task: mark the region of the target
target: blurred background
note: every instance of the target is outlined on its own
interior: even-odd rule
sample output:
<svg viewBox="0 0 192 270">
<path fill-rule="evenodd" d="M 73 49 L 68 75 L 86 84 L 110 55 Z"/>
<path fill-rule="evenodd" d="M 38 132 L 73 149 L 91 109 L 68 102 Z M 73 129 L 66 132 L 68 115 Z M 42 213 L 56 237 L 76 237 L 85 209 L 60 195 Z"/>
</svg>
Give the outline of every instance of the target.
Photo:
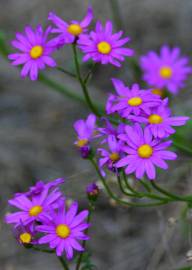
<svg viewBox="0 0 192 270">
<path fill-rule="evenodd" d="M 88 182 L 97 181 L 97 177 L 87 161 L 81 159 L 74 146 L 75 135 L 72 127 L 75 120 L 81 118 L 85 118 L 89 111 L 81 104 L 71 100 L 53 91 L 39 82 L 32 82 L 28 79 L 21 80 L 17 69 L 12 67 L 9 63 L 0 56 L 0 216 L 0 270 L 40 270 L 62 269 L 54 255 L 41 254 L 26 250 L 17 244 L 12 235 L 11 228 L 3 223 L 3 216 L 8 210 L 7 201 L 15 192 L 24 191 L 38 179 L 48 180 L 60 177 L 66 177 L 65 192 L 72 199 L 79 199 L 82 207 L 86 207 L 85 188 Z M 190 232 L 183 223 L 178 221 L 182 214 L 183 204 L 174 204 L 157 209 L 153 208 L 148 209 L 124 208 L 113 206 L 104 195 L 101 195 L 91 229 L 91 239 L 89 246 L 90 250 L 93 255 L 93 262 L 99 270 L 164 270 L 191 269 L 192 262 L 188 262 L 186 255 L 192 248 L 192 240 Z M 163 43 L 181 47 L 183 54 L 192 55 L 192 0 L 119 0 L 119 9 L 125 33 L 132 38 L 131 46 L 136 50 L 137 57 L 146 53 L 149 49 L 158 50 Z M 92 4 L 96 18 L 101 20 L 114 19 L 114 14 L 117 10 L 111 0 L 96 0 L 90 1 L 82 0 L 0 0 L 0 29 L 5 35 L 8 43 L 13 39 L 16 31 L 22 32 L 26 23 L 35 26 L 39 23 L 46 25 L 48 12 L 54 11 L 66 20 L 81 19 L 86 12 L 88 4 Z M 177 162 L 172 162 L 170 170 L 161 174 L 161 182 L 181 193 L 192 193 L 191 182 L 191 160 L 181 153 Z M 90 92 L 93 98 L 104 101 L 107 93 L 112 89 L 110 79 L 113 75 L 128 81 L 133 81 L 131 70 L 126 68 L 119 70 L 115 68 L 99 66 L 90 84 Z M 192 98 L 192 78 L 186 87 L 172 101 L 172 110 L 178 114 L 190 115 Z M 54 78 L 74 91 L 80 93 L 81 89 L 75 81 L 64 74 L 54 70 L 44 71 L 49 77 Z M 71 69 L 72 61 L 69 47 L 55 54 L 59 65 Z M 189 222 L 192 220 L 189 213 Z"/>
</svg>

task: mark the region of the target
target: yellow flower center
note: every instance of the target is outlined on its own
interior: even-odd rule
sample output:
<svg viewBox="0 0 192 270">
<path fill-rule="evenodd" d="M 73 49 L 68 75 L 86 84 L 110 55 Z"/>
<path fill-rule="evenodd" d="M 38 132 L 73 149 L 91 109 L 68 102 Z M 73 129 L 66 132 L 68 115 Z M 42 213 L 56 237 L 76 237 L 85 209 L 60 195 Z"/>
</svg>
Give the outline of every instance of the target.
<svg viewBox="0 0 192 270">
<path fill-rule="evenodd" d="M 118 153 L 115 152 L 110 155 L 110 159 L 114 162 L 118 161 L 119 159 L 120 158 Z"/>
<path fill-rule="evenodd" d="M 43 47 L 38 45 L 33 47 L 32 48 L 30 52 L 30 54 L 31 58 L 36 59 L 40 58 L 42 56 L 43 52 Z"/>
<path fill-rule="evenodd" d="M 131 106 L 137 106 L 141 105 L 143 101 L 142 100 L 140 97 L 134 97 L 132 98 L 131 98 L 128 100 L 128 104 Z"/>
<path fill-rule="evenodd" d="M 152 147 L 151 146 L 147 144 L 144 144 L 138 148 L 138 155 L 143 158 L 148 158 L 152 155 L 153 151 Z"/>
<path fill-rule="evenodd" d="M 111 45 L 107 42 L 103 41 L 99 43 L 98 43 L 97 47 L 99 52 L 103 54 L 109 54 L 110 53 L 112 48 L 111 49 Z"/>
<path fill-rule="evenodd" d="M 88 140 L 86 139 L 81 139 L 77 141 L 77 145 L 78 147 L 82 147 L 86 145 L 88 142 Z"/>
<path fill-rule="evenodd" d="M 19 238 L 20 240 L 23 244 L 27 244 L 31 242 L 32 237 L 31 234 L 30 234 L 26 232 L 24 233 L 22 233 Z"/>
<path fill-rule="evenodd" d="M 69 24 L 67 31 L 71 34 L 75 36 L 77 36 L 81 34 L 83 30 L 81 26 L 78 24 L 71 24 L 70 26 Z"/>
<path fill-rule="evenodd" d="M 163 122 L 163 118 L 160 116 L 156 114 L 151 114 L 153 115 L 150 115 L 148 119 L 149 121 L 149 123 L 154 124 L 159 124 Z"/>
<path fill-rule="evenodd" d="M 160 71 L 160 76 L 165 79 L 167 79 L 171 78 L 172 74 L 172 69 L 170 67 L 166 66 L 165 66 L 161 68 Z"/>
<path fill-rule="evenodd" d="M 67 225 L 63 224 L 61 224 L 57 226 L 56 229 L 56 234 L 60 237 L 64 239 L 68 237 L 70 234 L 70 229 Z"/>
<path fill-rule="evenodd" d="M 38 216 L 43 210 L 43 208 L 42 207 L 37 205 L 38 206 L 34 206 L 30 209 L 29 214 L 31 216 Z"/>
<path fill-rule="evenodd" d="M 153 89 L 152 92 L 153 94 L 158 95 L 162 97 L 163 95 L 163 91 L 164 90 L 160 89 L 156 88 L 158 89 Z"/>
</svg>

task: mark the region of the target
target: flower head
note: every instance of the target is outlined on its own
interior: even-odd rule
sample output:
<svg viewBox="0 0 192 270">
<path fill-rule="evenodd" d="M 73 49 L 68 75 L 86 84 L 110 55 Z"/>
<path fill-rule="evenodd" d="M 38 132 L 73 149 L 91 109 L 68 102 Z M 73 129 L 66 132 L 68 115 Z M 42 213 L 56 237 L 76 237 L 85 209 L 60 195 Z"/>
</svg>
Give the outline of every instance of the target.
<svg viewBox="0 0 192 270">
<path fill-rule="evenodd" d="M 101 64 L 111 64 L 119 67 L 122 65 L 119 63 L 125 60 L 125 56 L 129 56 L 129 57 L 133 55 L 133 50 L 129 48 L 122 48 L 123 45 L 127 43 L 130 39 L 128 37 L 121 39 L 123 31 L 113 34 L 112 32 L 113 28 L 111 20 L 107 22 L 104 28 L 99 20 L 96 24 L 96 29 L 88 34 L 82 34 L 78 41 L 79 48 L 82 50 L 85 55 L 82 60 L 84 61 L 91 59 L 95 62 L 101 62 Z"/>
<path fill-rule="evenodd" d="M 120 80 L 116 79 L 112 79 L 113 84 L 118 95 L 114 97 L 109 106 L 109 102 L 108 104 L 108 108 L 107 112 L 110 113 L 118 112 L 122 117 L 128 118 L 130 114 L 137 115 L 139 115 L 144 112 L 145 113 L 149 113 L 151 108 L 157 106 L 161 101 L 160 97 L 151 93 L 151 90 L 144 90 L 140 89 L 139 85 L 135 84 L 130 88 L 124 85 L 124 83 Z"/>
<path fill-rule="evenodd" d="M 21 221 L 24 226 L 34 222 L 35 221 L 40 221 L 46 216 L 50 209 L 51 208 L 57 208 L 62 199 L 62 193 L 59 191 L 57 187 L 53 189 L 50 185 L 46 184 L 39 190 L 36 186 L 32 188 L 31 187 L 29 192 L 18 195 L 18 194 L 12 199 L 8 201 L 10 205 L 14 206 L 20 210 L 20 211 L 6 215 L 5 218 L 6 223 L 11 223 L 16 224 L 16 226 L 20 225 Z M 39 191 L 34 193 L 34 190 Z"/>
<path fill-rule="evenodd" d="M 105 176 L 105 171 L 104 173 L 103 167 L 106 166 L 109 170 L 114 171 L 116 170 L 116 168 L 115 164 L 121 159 L 122 155 L 122 150 L 121 152 L 122 146 L 122 141 L 118 141 L 114 135 L 109 135 L 107 139 L 109 150 L 109 151 L 103 148 L 99 148 L 98 151 L 101 156 L 101 157 L 99 160 L 99 164 L 100 170 L 103 176 Z"/>
<path fill-rule="evenodd" d="M 136 122 L 145 123 L 149 128 L 152 134 L 155 138 L 165 138 L 174 133 L 175 133 L 175 130 L 171 127 L 174 126 L 180 126 L 185 125 L 186 121 L 189 120 L 189 117 L 183 116 L 171 116 L 171 112 L 169 108 L 167 106 L 168 102 L 167 98 L 163 100 L 162 104 L 157 107 L 152 109 L 150 113 L 143 116 L 138 116 L 140 117 L 135 116 L 131 116 L 130 119 L 134 120 Z"/>
<path fill-rule="evenodd" d="M 93 11 L 91 7 L 89 7 L 87 11 L 87 13 L 83 20 L 80 22 L 74 20 L 69 23 L 68 23 L 64 21 L 59 17 L 57 16 L 52 12 L 49 13 L 48 20 L 52 21 L 52 23 L 57 27 L 52 30 L 52 33 L 54 33 L 58 34 L 58 46 L 61 46 L 67 43 L 68 44 L 73 43 L 76 39 L 76 38 L 81 36 L 82 34 L 83 33 L 87 31 L 87 28 L 91 22 L 93 18 Z"/>
<path fill-rule="evenodd" d="M 86 189 L 87 195 L 89 199 L 89 200 L 94 201 L 96 201 L 98 197 L 99 193 L 99 188 L 96 183 L 92 183 L 88 185 Z"/>
<path fill-rule="evenodd" d="M 32 223 L 25 226 L 21 222 L 18 226 L 14 228 L 14 234 L 18 242 L 23 245 L 37 244 L 37 240 L 35 238 L 36 233 L 35 230 L 34 224 Z"/>
<path fill-rule="evenodd" d="M 89 144 L 89 143 L 93 138 L 94 133 L 96 125 L 96 116 L 92 114 L 90 114 L 87 118 L 86 120 L 81 119 L 75 122 L 74 127 L 75 130 L 77 134 L 78 138 L 78 140 L 74 143 L 80 148 L 85 146 Z"/>
<path fill-rule="evenodd" d="M 184 83 L 188 76 L 192 71 L 192 67 L 188 66 L 188 62 L 189 62 L 187 57 L 180 57 L 180 48 L 175 48 L 171 49 L 167 46 L 162 46 L 160 51 L 160 55 L 152 51 L 149 52 L 146 56 L 142 56 L 140 62 L 141 67 L 144 73 L 143 78 L 150 86 L 157 88 L 165 88 L 173 94 L 177 94 L 180 88 L 184 87 Z"/>
<path fill-rule="evenodd" d="M 49 27 L 43 32 L 42 26 L 38 25 L 34 31 L 31 26 L 25 26 L 25 34 L 17 33 L 16 36 L 16 40 L 12 40 L 12 46 L 20 51 L 20 53 L 9 54 L 8 58 L 13 61 L 12 65 L 16 66 L 19 65 L 23 65 L 21 72 L 21 77 L 25 77 L 29 75 L 32 80 L 37 80 L 39 70 L 45 69 L 46 65 L 50 67 L 55 67 L 56 63 L 50 55 L 55 49 L 56 44 L 54 40 L 47 40 L 48 36 L 51 31 L 51 27 Z"/>
<path fill-rule="evenodd" d="M 167 170 L 168 166 L 164 160 L 172 160 L 176 159 L 177 155 L 170 151 L 165 149 L 170 146 L 172 142 L 171 141 L 161 142 L 157 139 L 153 139 L 152 135 L 148 127 L 143 130 L 139 124 L 135 124 L 133 127 L 129 126 L 125 126 L 125 134 L 119 135 L 119 139 L 125 142 L 127 145 L 122 147 L 122 151 L 128 155 L 123 158 L 116 163 L 117 168 L 123 167 L 127 166 L 125 170 L 126 174 L 130 174 L 134 172 L 137 178 L 140 179 L 144 176 L 145 172 L 149 179 L 155 179 L 156 175 L 155 166 L 159 167 Z"/>
<path fill-rule="evenodd" d="M 85 210 L 77 214 L 78 209 L 78 205 L 75 201 L 70 207 L 67 211 L 64 206 L 59 208 L 58 211 L 53 211 L 50 216 L 45 219 L 42 225 L 36 227 L 37 231 L 47 234 L 39 239 L 39 244 L 46 244 L 48 243 L 51 249 L 56 249 L 57 256 L 61 256 L 64 252 L 66 255 L 67 259 L 73 259 L 73 249 L 81 252 L 85 249 L 79 244 L 78 240 L 87 240 L 90 238 L 85 235 L 84 231 L 90 226 L 85 220 L 87 218 L 89 211 Z"/>
</svg>

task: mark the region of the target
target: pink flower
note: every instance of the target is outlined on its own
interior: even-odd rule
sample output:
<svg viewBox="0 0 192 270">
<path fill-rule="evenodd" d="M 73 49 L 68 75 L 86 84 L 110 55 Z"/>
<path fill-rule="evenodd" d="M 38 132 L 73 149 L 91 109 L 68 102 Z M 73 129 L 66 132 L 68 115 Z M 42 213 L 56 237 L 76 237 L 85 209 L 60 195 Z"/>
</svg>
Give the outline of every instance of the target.
<svg viewBox="0 0 192 270">
<path fill-rule="evenodd" d="M 12 65 L 16 66 L 19 65 L 23 65 L 21 72 L 21 77 L 23 78 L 29 75 L 31 80 L 37 80 L 39 70 L 43 70 L 47 66 L 51 67 L 55 67 L 56 63 L 54 59 L 49 55 L 54 51 L 56 47 L 56 40 L 51 40 L 47 41 L 49 33 L 51 32 L 51 27 L 49 27 L 43 32 L 42 26 L 39 25 L 34 31 L 31 26 L 25 26 L 25 35 L 18 33 L 16 35 L 16 40 L 12 41 L 12 46 L 20 51 L 20 53 L 9 54 L 8 58 L 13 61 Z"/>
<path fill-rule="evenodd" d="M 156 175 L 155 166 L 163 169 L 167 169 L 168 167 L 167 163 L 163 160 L 173 160 L 177 158 L 176 154 L 165 149 L 170 146 L 172 142 L 171 141 L 161 142 L 158 140 L 153 139 L 152 135 L 148 127 L 143 130 L 139 124 L 135 124 L 135 127 L 127 126 L 125 128 L 125 134 L 119 135 L 119 139 L 126 143 L 128 145 L 123 146 L 122 149 L 123 152 L 126 153 L 126 157 L 124 157 L 115 164 L 117 168 L 123 167 L 127 166 L 125 170 L 126 174 L 130 174 L 134 173 L 138 179 L 142 179 L 145 173 L 149 179 L 155 179 Z"/>
<path fill-rule="evenodd" d="M 186 79 L 188 78 L 188 75 L 192 73 L 192 67 L 188 66 L 189 59 L 186 57 L 180 57 L 180 48 L 175 48 L 171 49 L 167 46 L 163 45 L 160 50 L 160 55 L 153 51 L 151 51 L 146 55 L 141 57 L 140 62 L 141 67 L 144 73 L 143 78 L 149 85 L 155 88 L 161 88 L 159 89 L 165 88 L 173 94 L 177 94 L 180 89 L 184 87 Z"/>
<path fill-rule="evenodd" d="M 121 47 L 131 39 L 128 37 L 121 39 L 123 31 L 113 34 L 112 31 L 113 26 L 111 21 L 107 21 L 107 22 L 104 28 L 99 20 L 96 24 L 96 29 L 88 34 L 82 34 L 79 39 L 78 42 L 79 47 L 85 55 L 83 58 L 83 61 L 87 61 L 91 59 L 95 62 L 101 62 L 101 64 L 111 64 L 119 67 L 121 66 L 120 62 L 124 61 L 126 56 L 130 57 L 134 54 L 133 50 L 129 48 L 123 48 Z"/>
<path fill-rule="evenodd" d="M 113 84 L 118 95 L 109 96 L 110 102 L 107 102 L 107 113 L 113 113 L 118 112 L 122 117 L 127 118 L 128 118 L 130 114 L 137 115 L 139 115 L 144 112 L 149 113 L 151 108 L 156 106 L 160 104 L 162 102 L 161 101 L 160 97 L 151 93 L 151 90 L 146 90 L 140 89 L 139 85 L 137 84 L 133 84 L 130 88 L 124 85 L 124 84 L 121 80 L 117 79 L 112 79 Z"/>
<path fill-rule="evenodd" d="M 90 226 L 86 221 L 84 221 L 87 217 L 89 213 L 86 209 L 78 214 L 77 213 L 78 209 L 78 205 L 75 201 L 70 207 L 68 211 L 66 211 L 65 207 L 60 207 L 58 211 L 53 211 L 48 218 L 44 220 L 43 225 L 37 226 L 35 230 L 46 234 L 38 240 L 39 244 L 45 244 L 49 243 L 50 249 L 56 249 L 57 256 L 61 256 L 64 252 L 68 260 L 73 258 L 73 249 L 81 252 L 85 249 L 79 244 L 78 240 L 87 240 L 90 238 L 85 235 L 84 231 Z"/>
<path fill-rule="evenodd" d="M 77 39 L 75 38 L 79 38 L 82 34 L 83 33 L 87 31 L 87 28 L 91 22 L 93 18 L 93 12 L 91 7 L 89 7 L 87 11 L 87 13 L 83 20 L 80 22 L 73 20 L 69 23 L 66 22 L 52 12 L 49 13 L 48 20 L 52 21 L 56 28 L 53 29 L 52 32 L 58 34 L 58 45 L 59 47 L 67 43 L 68 44 L 72 43 Z"/>
</svg>

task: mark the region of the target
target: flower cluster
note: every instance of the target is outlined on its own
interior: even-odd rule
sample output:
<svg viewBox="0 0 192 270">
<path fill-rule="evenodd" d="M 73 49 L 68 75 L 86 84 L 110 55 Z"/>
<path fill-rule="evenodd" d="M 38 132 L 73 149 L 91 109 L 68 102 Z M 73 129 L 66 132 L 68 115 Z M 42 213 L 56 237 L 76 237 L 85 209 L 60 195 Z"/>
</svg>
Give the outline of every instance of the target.
<svg viewBox="0 0 192 270">
<path fill-rule="evenodd" d="M 40 180 L 35 186 L 30 188 L 28 192 L 17 194 L 13 198 L 8 201 L 10 205 L 15 207 L 20 210 L 6 215 L 5 218 L 6 223 L 12 224 L 14 229 L 16 238 L 21 244 L 28 245 L 37 245 L 48 244 L 51 249 L 56 249 L 57 256 L 61 256 L 64 252 L 67 258 L 68 259 L 72 259 L 74 250 L 83 251 L 84 249 L 78 241 L 83 240 L 87 240 L 90 238 L 83 232 L 90 226 L 85 220 L 88 215 L 88 211 L 85 210 L 78 213 L 78 203 L 74 201 L 68 209 L 67 208 L 64 197 L 58 186 L 64 183 L 64 179 L 58 179 L 45 184 Z"/>
<path fill-rule="evenodd" d="M 172 144 L 172 140 L 165 140 L 175 132 L 174 126 L 183 126 L 189 118 L 185 116 L 172 116 L 171 111 L 168 105 L 168 98 L 161 99 L 160 96 L 152 93 L 151 89 L 144 90 L 140 88 L 138 84 L 128 87 L 120 80 L 116 79 L 112 79 L 112 82 L 116 91 L 116 94 L 110 94 L 106 104 L 106 114 L 118 114 L 120 124 L 114 125 L 108 120 L 104 120 L 104 127 L 96 127 L 95 124 L 96 119 L 94 117 L 94 125 L 90 126 L 92 136 L 85 142 L 90 141 L 95 138 L 101 138 L 100 142 L 103 147 L 98 147 L 97 152 L 99 156 L 99 165 L 102 176 L 105 176 L 106 174 L 103 168 L 106 168 L 113 172 L 118 173 L 118 170 L 125 167 L 125 173 L 130 174 L 135 173 L 136 178 L 141 179 L 146 174 L 149 179 L 155 179 L 156 175 L 155 167 L 158 167 L 162 169 L 167 169 L 168 167 L 166 160 L 173 160 L 177 158 L 176 154 L 166 149 Z M 75 125 L 81 123 L 84 120 L 78 120 Z M 79 130 L 83 130 L 83 125 L 79 126 Z M 93 117 L 95 116 L 92 115 L 87 118 Z M 107 146 L 104 148 L 104 144 Z"/>
<path fill-rule="evenodd" d="M 48 26 L 44 31 L 41 25 L 38 26 L 33 30 L 31 26 L 26 26 L 24 34 L 20 33 L 16 33 L 16 39 L 12 41 L 12 46 L 20 51 L 19 52 L 10 54 L 8 57 L 14 66 L 23 65 L 21 72 L 21 77 L 23 78 L 29 75 L 32 80 L 37 80 L 39 71 L 45 69 L 46 65 L 53 68 L 56 67 L 56 62 L 52 57 L 52 53 L 68 44 L 76 44 L 83 53 L 84 54 L 83 61 L 86 61 L 91 58 L 95 62 L 99 62 L 102 64 L 111 64 L 118 67 L 121 66 L 120 62 L 124 61 L 126 56 L 131 57 L 134 53 L 132 49 L 123 47 L 130 39 L 129 37 L 123 38 L 122 39 L 123 31 L 119 31 L 118 33 L 113 33 L 112 30 L 113 26 L 111 21 L 107 21 L 105 27 L 102 26 L 101 22 L 96 22 L 96 27 L 94 31 L 90 31 L 89 26 L 91 24 L 93 17 L 93 12 L 91 7 L 89 7 L 86 15 L 82 21 L 73 20 L 68 23 L 51 11 L 48 16 L 48 20 L 52 23 L 53 26 Z M 55 36 L 50 38 L 53 33 Z"/>
</svg>

